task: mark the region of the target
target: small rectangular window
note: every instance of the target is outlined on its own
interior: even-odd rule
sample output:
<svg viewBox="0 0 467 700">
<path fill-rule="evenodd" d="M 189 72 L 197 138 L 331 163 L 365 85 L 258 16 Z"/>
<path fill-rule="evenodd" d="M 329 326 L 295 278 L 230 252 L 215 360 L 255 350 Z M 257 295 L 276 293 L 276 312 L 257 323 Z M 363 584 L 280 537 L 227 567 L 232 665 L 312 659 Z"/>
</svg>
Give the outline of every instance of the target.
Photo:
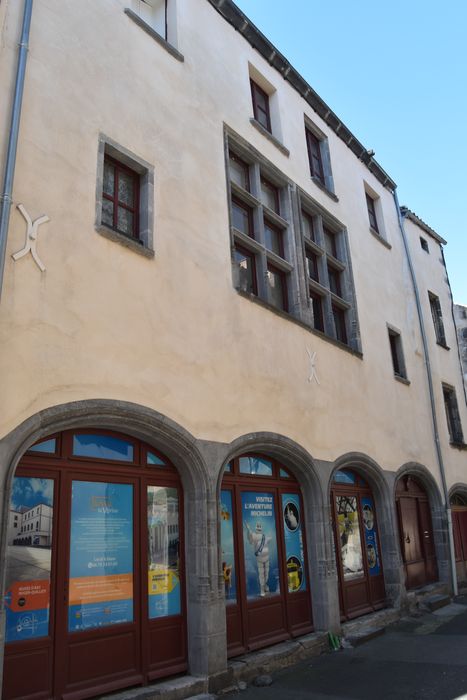
<svg viewBox="0 0 467 700">
<path fill-rule="evenodd" d="M 303 231 L 304 237 L 312 241 L 316 242 L 316 237 L 314 220 L 312 216 L 306 212 L 302 210 L 302 215 Z"/>
<path fill-rule="evenodd" d="M 269 103 L 269 97 L 265 91 L 260 88 L 258 84 L 251 79 L 250 80 L 253 109 L 254 118 L 268 131 L 271 133 L 271 123 Z"/>
<path fill-rule="evenodd" d="M 230 179 L 240 187 L 248 191 L 250 190 L 249 177 L 249 165 L 241 159 L 235 153 L 230 152 L 229 155 L 229 165 Z"/>
<path fill-rule="evenodd" d="M 284 257 L 282 237 L 282 231 L 277 227 L 266 220 L 265 219 L 264 224 L 265 247 L 273 252 L 280 257 Z"/>
<path fill-rule="evenodd" d="M 254 236 L 252 211 L 250 207 L 236 199 L 232 198 L 232 223 L 235 228 L 248 236 L 253 238 Z"/>
<path fill-rule="evenodd" d="M 306 251 L 306 256 L 307 268 L 309 277 L 319 283 L 319 272 L 318 255 L 312 251 L 307 248 Z"/>
<path fill-rule="evenodd" d="M 443 394 L 446 413 L 447 425 L 451 442 L 457 444 L 463 444 L 463 435 L 455 390 L 451 387 L 443 385 Z"/>
<path fill-rule="evenodd" d="M 332 293 L 340 297 L 342 296 L 341 290 L 340 277 L 340 271 L 328 264 L 327 269 L 328 269 L 329 287 Z"/>
<path fill-rule="evenodd" d="M 388 328 L 388 335 L 394 373 L 396 377 L 407 379 L 407 378 L 403 354 L 401 336 L 397 331 L 391 328 Z"/>
<path fill-rule="evenodd" d="M 444 327 L 441 308 L 440 301 L 438 297 L 430 292 L 428 292 L 431 311 L 435 332 L 437 343 L 445 347 L 446 347 L 446 340 Z"/>
<path fill-rule="evenodd" d="M 313 292 L 310 292 L 310 297 L 312 305 L 313 317 L 313 327 L 317 330 L 324 332 L 323 304 L 323 301 L 321 296 Z"/>
<path fill-rule="evenodd" d="M 249 294 L 257 295 L 256 269 L 255 262 L 255 258 L 254 254 L 247 251 L 239 246 L 235 246 L 234 255 L 234 260 L 238 267 L 238 288 L 243 291 Z"/>
<path fill-rule="evenodd" d="M 280 215 L 279 191 L 277 187 L 264 178 L 261 178 L 261 199 L 262 203 L 270 209 Z"/>
<path fill-rule="evenodd" d="M 310 129 L 306 128 L 306 138 L 311 176 L 317 178 L 324 186 L 325 182 L 320 140 Z"/>
<path fill-rule="evenodd" d="M 334 322 L 335 332 L 337 340 L 345 344 L 348 342 L 347 337 L 346 325 L 345 320 L 345 311 L 336 305 L 332 304 L 332 311 Z"/>
<path fill-rule="evenodd" d="M 429 253 L 429 248 L 427 240 L 422 237 L 420 237 L 420 241 L 421 247 L 426 253 Z"/>
<path fill-rule="evenodd" d="M 267 270 L 267 277 L 269 288 L 271 304 L 277 308 L 282 310 L 287 311 L 287 301 L 286 278 L 285 273 L 268 263 Z"/>
<path fill-rule="evenodd" d="M 102 201 L 102 223 L 122 234 L 138 239 L 139 187 L 139 175 L 121 163 L 106 155 L 104 159 L 104 169 Z"/>
<path fill-rule="evenodd" d="M 366 192 L 366 199 L 369 219 L 370 225 L 375 232 L 379 234 L 379 229 L 376 215 L 375 206 L 375 202 L 373 198 Z"/>
<path fill-rule="evenodd" d="M 325 248 L 327 253 L 337 259 L 338 255 L 337 254 L 336 235 L 325 226 L 323 226 L 323 231 Z"/>
</svg>

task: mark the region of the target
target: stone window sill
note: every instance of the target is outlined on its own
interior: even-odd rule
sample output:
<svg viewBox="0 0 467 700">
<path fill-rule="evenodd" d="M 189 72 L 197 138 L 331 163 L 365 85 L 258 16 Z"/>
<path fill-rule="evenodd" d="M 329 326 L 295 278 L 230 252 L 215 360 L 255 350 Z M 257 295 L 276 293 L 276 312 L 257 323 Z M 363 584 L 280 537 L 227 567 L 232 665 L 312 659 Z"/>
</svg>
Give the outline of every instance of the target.
<svg viewBox="0 0 467 700">
<path fill-rule="evenodd" d="M 311 176 L 311 179 L 314 184 L 328 196 L 334 201 L 337 202 L 339 201 L 338 197 L 322 183 L 320 179 L 314 176 Z"/>
<path fill-rule="evenodd" d="M 118 243 L 131 250 L 147 258 L 154 258 L 155 254 L 154 250 L 146 246 L 141 242 L 118 232 L 103 224 L 95 226 L 97 232 L 104 237 L 114 242 Z"/>
<path fill-rule="evenodd" d="M 396 374 L 394 374 L 394 378 L 399 382 L 405 385 L 409 386 L 411 381 L 406 378 Z"/>
<path fill-rule="evenodd" d="M 277 147 L 286 157 L 290 157 L 290 151 L 274 136 L 266 129 L 254 118 L 250 118 L 250 123 L 263 135 Z"/>
<path fill-rule="evenodd" d="M 141 28 L 178 61 L 184 62 L 184 56 L 176 49 L 162 36 L 143 20 L 139 15 L 129 8 L 125 8 L 124 11 L 127 16 Z"/>
<path fill-rule="evenodd" d="M 451 440 L 450 442 L 450 446 L 456 449 L 461 450 L 467 450 L 467 444 L 463 442 L 460 442 Z"/>
<path fill-rule="evenodd" d="M 450 348 L 447 344 L 443 342 L 437 341 L 437 345 L 445 349 L 446 350 L 450 350 Z"/>
<path fill-rule="evenodd" d="M 382 244 L 388 249 L 392 249 L 392 246 L 382 237 L 380 233 L 379 233 L 374 229 L 370 226 L 369 230 L 372 235 Z"/>
</svg>

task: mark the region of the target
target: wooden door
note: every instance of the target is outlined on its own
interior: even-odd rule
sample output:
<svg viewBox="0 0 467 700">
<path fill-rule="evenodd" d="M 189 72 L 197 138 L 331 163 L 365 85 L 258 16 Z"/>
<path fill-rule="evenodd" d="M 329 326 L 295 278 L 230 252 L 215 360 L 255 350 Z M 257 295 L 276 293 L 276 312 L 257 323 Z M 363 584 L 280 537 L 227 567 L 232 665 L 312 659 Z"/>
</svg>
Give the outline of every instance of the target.
<svg viewBox="0 0 467 700">
<path fill-rule="evenodd" d="M 232 461 L 224 478 L 221 494 L 221 534 L 222 564 L 225 586 L 228 653 L 233 656 L 309 632 L 312 628 L 312 622 L 309 580 L 306 562 L 306 541 L 302 519 L 303 509 L 298 485 L 288 472 L 268 458 L 256 455 L 247 455 Z"/>
<path fill-rule="evenodd" d="M 39 700 L 47 698 L 70 700 L 99 696 L 120 688 L 144 684 L 157 677 L 186 670 L 186 638 L 183 565 L 183 505 L 181 488 L 176 470 L 165 460 L 140 443 L 99 431 L 78 436 L 87 449 L 91 448 L 100 456 L 92 459 L 73 453 L 73 434 L 65 434 L 55 438 L 55 452 L 47 457 L 39 453 L 26 455 L 14 481 L 9 533 L 7 592 L 7 639 L 4 670 L 4 699 L 9 700 Z M 101 456 L 112 449 L 118 450 L 113 461 Z M 125 451 L 127 464 L 116 464 Z"/>
<path fill-rule="evenodd" d="M 399 524 L 399 535 L 401 551 L 406 573 L 406 585 L 408 589 L 420 587 L 437 580 L 437 565 L 432 526 L 430 508 L 427 494 L 420 482 L 412 477 L 407 476 L 398 481 L 396 492 L 396 501 Z"/>
<path fill-rule="evenodd" d="M 333 519 L 337 566 L 339 578 L 339 594 L 342 619 L 350 619 L 381 608 L 385 605 L 385 590 L 376 514 L 373 497 L 367 484 L 359 475 L 351 470 L 341 470 L 335 474 L 331 495 L 331 504 Z"/>
</svg>

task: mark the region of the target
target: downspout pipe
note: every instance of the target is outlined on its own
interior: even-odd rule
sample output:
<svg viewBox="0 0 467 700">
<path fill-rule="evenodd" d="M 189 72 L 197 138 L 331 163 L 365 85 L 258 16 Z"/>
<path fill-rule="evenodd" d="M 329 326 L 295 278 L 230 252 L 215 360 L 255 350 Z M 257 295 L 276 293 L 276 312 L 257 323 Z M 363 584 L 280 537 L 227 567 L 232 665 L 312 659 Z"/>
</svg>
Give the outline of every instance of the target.
<svg viewBox="0 0 467 700">
<path fill-rule="evenodd" d="M 19 49 L 18 61 L 11 116 L 9 136 L 2 192 L 0 198 L 0 298 L 2 290 L 6 251 L 12 196 L 17 149 L 26 68 L 29 45 L 29 38 L 33 4 L 33 0 L 25 0 L 24 4 L 22 28 Z"/>
<path fill-rule="evenodd" d="M 430 399 L 433 434 L 438 464 L 441 477 L 447 520 L 450 557 L 452 583 L 454 595 L 458 596 L 458 590 L 455 557 L 452 517 L 444 463 L 439 436 L 438 424 L 431 366 L 428 345 L 423 317 L 419 291 L 412 258 L 404 225 L 404 220 L 400 208 L 396 189 L 394 189 L 393 195 L 399 222 L 399 226 L 408 264 L 416 302 L 417 313 L 420 327 L 429 394 Z"/>
</svg>

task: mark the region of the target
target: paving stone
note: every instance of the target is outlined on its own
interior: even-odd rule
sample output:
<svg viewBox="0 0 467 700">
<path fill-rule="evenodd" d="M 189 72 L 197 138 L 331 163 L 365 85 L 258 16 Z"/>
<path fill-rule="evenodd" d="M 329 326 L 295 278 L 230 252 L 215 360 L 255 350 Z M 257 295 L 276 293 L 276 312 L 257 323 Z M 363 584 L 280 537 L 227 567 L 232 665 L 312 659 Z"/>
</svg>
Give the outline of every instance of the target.
<svg viewBox="0 0 467 700">
<path fill-rule="evenodd" d="M 266 687 L 272 685 L 273 681 L 271 676 L 266 674 L 265 674 L 257 676 L 254 680 L 253 683 L 256 687 Z"/>
</svg>

